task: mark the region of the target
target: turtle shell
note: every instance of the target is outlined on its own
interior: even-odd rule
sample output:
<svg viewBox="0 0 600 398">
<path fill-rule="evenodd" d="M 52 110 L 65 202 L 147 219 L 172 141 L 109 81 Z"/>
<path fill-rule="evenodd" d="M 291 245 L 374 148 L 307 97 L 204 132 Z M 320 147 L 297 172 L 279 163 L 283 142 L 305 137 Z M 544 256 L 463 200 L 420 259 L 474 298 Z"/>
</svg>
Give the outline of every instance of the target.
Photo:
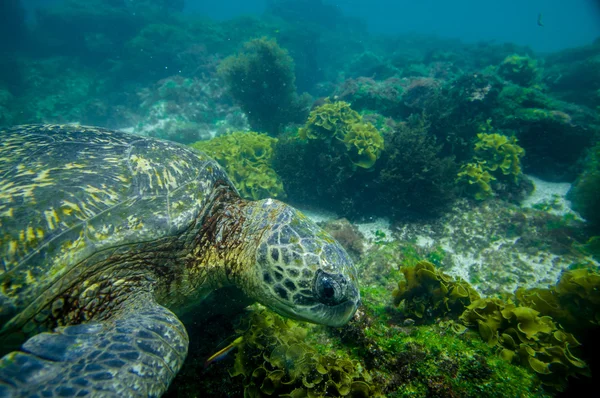
<svg viewBox="0 0 600 398">
<path fill-rule="evenodd" d="M 60 286 L 73 285 L 84 271 L 78 269 L 92 266 L 94 262 L 86 261 L 90 256 L 117 250 L 133 250 L 137 243 L 154 241 L 166 237 L 179 235 L 194 222 L 207 204 L 217 183 L 231 185 L 225 173 L 216 162 L 205 155 L 174 143 L 99 128 L 70 125 L 26 125 L 0 130 L 0 334 L 10 326 L 14 328 L 35 316 L 52 298 L 39 299 Z"/>
</svg>

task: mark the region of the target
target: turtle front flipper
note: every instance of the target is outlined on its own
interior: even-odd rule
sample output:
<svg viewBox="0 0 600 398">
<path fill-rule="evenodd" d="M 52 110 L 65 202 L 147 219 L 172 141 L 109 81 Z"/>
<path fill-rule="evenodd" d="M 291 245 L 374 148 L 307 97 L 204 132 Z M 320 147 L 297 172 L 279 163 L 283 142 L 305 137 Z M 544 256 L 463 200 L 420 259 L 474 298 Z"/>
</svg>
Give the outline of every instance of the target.
<svg viewBox="0 0 600 398">
<path fill-rule="evenodd" d="M 188 347 L 188 335 L 183 325 L 171 311 L 157 304 L 149 297 L 125 303 L 125 310 L 103 322 L 94 322 L 58 328 L 52 333 L 42 333 L 32 337 L 24 343 L 20 351 L 9 353 L 0 360 L 0 397 L 27 396 L 52 397 L 67 396 L 99 396 L 106 397 L 159 396 L 164 393 L 182 365 L 186 356 Z"/>
</svg>

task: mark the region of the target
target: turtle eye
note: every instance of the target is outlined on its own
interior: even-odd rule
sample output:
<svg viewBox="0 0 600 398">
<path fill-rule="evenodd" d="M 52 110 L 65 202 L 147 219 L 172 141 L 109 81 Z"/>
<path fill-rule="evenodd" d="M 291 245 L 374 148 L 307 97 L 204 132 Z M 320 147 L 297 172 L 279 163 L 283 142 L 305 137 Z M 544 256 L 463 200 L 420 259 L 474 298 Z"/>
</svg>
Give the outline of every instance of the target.
<svg viewBox="0 0 600 398">
<path fill-rule="evenodd" d="M 334 275 L 331 275 L 321 271 L 317 275 L 315 283 L 315 288 L 317 296 L 322 303 L 330 305 L 336 305 L 341 301 L 343 297 L 341 284 L 337 281 Z"/>
</svg>

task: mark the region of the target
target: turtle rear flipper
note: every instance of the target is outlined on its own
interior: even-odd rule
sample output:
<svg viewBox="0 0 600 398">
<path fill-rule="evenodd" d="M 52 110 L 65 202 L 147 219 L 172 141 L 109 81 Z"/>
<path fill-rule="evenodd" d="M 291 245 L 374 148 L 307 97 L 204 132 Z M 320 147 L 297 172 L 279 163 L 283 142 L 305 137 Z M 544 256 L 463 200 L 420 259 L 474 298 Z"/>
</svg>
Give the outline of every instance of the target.
<svg viewBox="0 0 600 398">
<path fill-rule="evenodd" d="M 158 396 L 164 393 L 182 365 L 186 356 L 188 347 L 188 337 L 184 326 L 172 312 L 156 303 L 150 297 L 123 304 L 129 311 L 123 311 L 106 321 L 89 323 L 57 328 L 53 333 L 42 333 L 32 337 L 24 343 L 20 351 L 13 352 L 0 359 L 0 396 L 34 396 L 47 397 L 70 396 L 105 396 L 109 397 Z"/>
</svg>

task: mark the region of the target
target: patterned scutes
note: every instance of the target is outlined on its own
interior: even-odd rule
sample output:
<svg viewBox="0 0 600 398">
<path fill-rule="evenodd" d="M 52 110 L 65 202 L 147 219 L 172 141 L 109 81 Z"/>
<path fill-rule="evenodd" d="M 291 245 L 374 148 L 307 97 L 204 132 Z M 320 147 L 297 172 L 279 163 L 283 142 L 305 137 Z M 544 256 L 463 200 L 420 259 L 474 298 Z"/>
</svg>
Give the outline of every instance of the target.
<svg viewBox="0 0 600 398">
<path fill-rule="evenodd" d="M 92 254 L 101 250 L 132 243 L 145 242 L 176 234 L 187 227 L 199 213 L 211 191 L 216 179 L 228 179 L 217 164 L 203 154 L 194 152 L 176 144 L 98 128 L 69 125 L 33 125 L 15 127 L 0 131 L 0 301 L 17 311 L 29 304 L 63 275 Z M 0 323 L 7 314 L 0 314 Z"/>
</svg>

